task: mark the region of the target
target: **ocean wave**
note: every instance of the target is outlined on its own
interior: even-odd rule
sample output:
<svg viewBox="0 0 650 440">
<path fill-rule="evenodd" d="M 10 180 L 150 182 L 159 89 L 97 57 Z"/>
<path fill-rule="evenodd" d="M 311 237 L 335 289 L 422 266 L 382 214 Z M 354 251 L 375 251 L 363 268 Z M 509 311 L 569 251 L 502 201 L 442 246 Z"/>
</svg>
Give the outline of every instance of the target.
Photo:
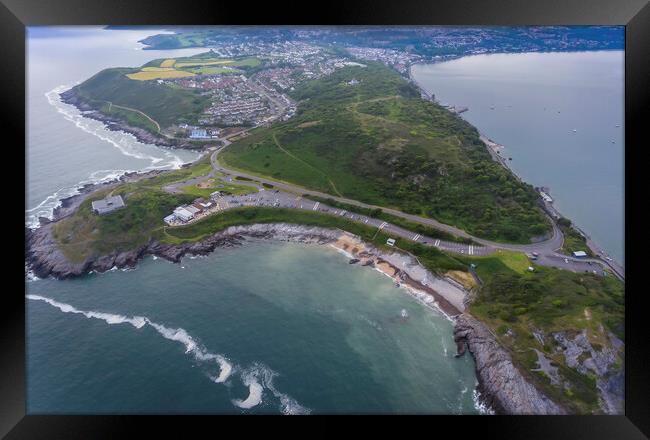
<svg viewBox="0 0 650 440">
<path fill-rule="evenodd" d="M 26 226 L 32 230 L 40 226 L 39 217 L 52 219 L 54 210 L 61 205 L 61 200 L 76 195 L 84 185 L 101 183 L 114 180 L 127 173 L 139 171 L 144 172 L 159 169 L 178 169 L 186 162 L 171 150 L 157 146 L 140 143 L 132 134 L 108 130 L 104 123 L 86 117 L 75 107 L 61 101 L 60 94 L 70 89 L 71 85 L 61 85 L 45 93 L 46 100 L 66 119 L 82 130 L 93 135 L 117 148 L 122 154 L 136 159 L 149 161 L 149 165 L 136 170 L 130 169 L 98 170 L 91 172 L 87 178 L 69 187 L 60 188 L 48 196 L 34 207 L 26 210 Z M 157 155 L 149 154 L 145 149 L 153 149 Z M 195 160 L 199 155 L 195 155 L 191 160 Z"/>
<path fill-rule="evenodd" d="M 38 278 L 31 270 L 26 273 L 25 278 L 27 282 L 31 282 L 40 280 L 39 276 Z"/>
<path fill-rule="evenodd" d="M 474 404 L 475 409 L 480 413 L 478 414 L 487 415 L 493 415 L 495 414 L 494 410 L 481 400 L 481 395 L 479 391 L 475 388 L 472 393 L 472 400 Z"/>
<path fill-rule="evenodd" d="M 249 395 L 245 400 L 235 399 L 232 401 L 237 407 L 248 409 L 258 405 L 263 402 L 263 390 L 267 389 L 279 400 L 281 412 L 286 415 L 292 415 L 309 414 L 310 410 L 299 404 L 295 399 L 288 395 L 277 390 L 274 384 L 274 378 L 278 376 L 278 373 L 262 363 L 254 363 L 251 367 L 245 370 L 242 374 L 242 381 L 249 389 Z"/>
<path fill-rule="evenodd" d="M 258 405 L 262 402 L 263 392 L 264 388 L 259 380 L 259 374 L 257 370 L 245 372 L 242 376 L 242 381 L 249 389 L 249 395 L 245 400 L 237 399 L 232 400 L 233 404 L 243 409 L 249 409 Z"/>
<path fill-rule="evenodd" d="M 120 131 L 116 131 L 108 130 L 103 122 L 87 118 L 75 107 L 62 101 L 60 95 L 72 87 L 68 85 L 61 85 L 45 93 L 48 103 L 54 107 L 66 119 L 82 130 L 99 138 L 104 141 L 109 143 L 115 147 L 123 154 L 137 159 L 148 160 L 153 164 L 161 162 L 164 158 L 154 156 L 141 150 L 141 147 L 146 145 L 139 142 L 132 134 Z M 178 164 L 178 166 L 182 165 L 182 159 L 169 151 L 163 151 L 164 155 L 170 160 L 169 165 Z"/>
<path fill-rule="evenodd" d="M 139 329 L 143 327 L 146 323 L 146 318 L 139 316 L 134 316 L 130 318 L 122 315 L 101 312 L 80 310 L 68 304 L 62 303 L 43 296 L 27 294 L 26 298 L 39 301 L 43 301 L 57 308 L 65 313 L 81 314 L 88 318 L 92 318 L 102 320 L 111 325 L 116 324 L 128 323 Z"/>
<path fill-rule="evenodd" d="M 306 414 L 311 412 L 288 395 L 279 391 L 274 385 L 273 380 L 278 374 L 263 364 L 255 363 L 249 368 L 243 369 L 233 364 L 223 355 L 210 352 L 184 329 L 169 327 L 155 322 L 144 316 L 136 316 L 128 317 L 123 315 L 94 311 L 86 311 L 78 309 L 71 305 L 38 295 L 28 294 L 26 299 L 45 302 L 65 313 L 79 314 L 89 318 L 102 320 L 109 324 L 119 324 L 128 323 L 138 329 L 148 325 L 154 329 L 166 339 L 181 343 L 185 348 L 185 353 L 190 355 L 199 362 L 216 363 L 220 370 L 217 377 L 206 374 L 211 381 L 218 384 L 226 384 L 227 380 L 236 372 L 241 371 L 241 379 L 243 384 L 249 388 L 249 395 L 244 399 L 233 399 L 232 403 L 236 406 L 243 409 L 249 409 L 261 404 L 263 397 L 264 389 L 268 389 L 279 402 L 279 410 L 284 414 Z"/>
</svg>

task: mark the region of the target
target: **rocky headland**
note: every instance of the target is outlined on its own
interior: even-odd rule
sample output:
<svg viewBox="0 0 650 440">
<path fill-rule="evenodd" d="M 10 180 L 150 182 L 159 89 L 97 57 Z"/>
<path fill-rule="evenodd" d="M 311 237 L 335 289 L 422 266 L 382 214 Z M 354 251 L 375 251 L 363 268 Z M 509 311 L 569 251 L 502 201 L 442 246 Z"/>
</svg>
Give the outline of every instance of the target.
<svg viewBox="0 0 650 440">
<path fill-rule="evenodd" d="M 108 115 L 97 110 L 89 104 L 75 92 L 74 87 L 60 94 L 62 102 L 73 106 L 83 113 L 83 116 L 92 119 L 102 122 L 110 131 L 119 131 L 131 134 L 140 142 L 146 144 L 150 144 L 170 148 L 177 148 L 198 150 L 203 149 L 203 145 L 195 145 L 185 140 L 172 138 L 150 132 L 142 128 L 132 126 L 127 124 L 121 119 Z"/>
<path fill-rule="evenodd" d="M 466 293 L 459 286 L 431 273 L 411 256 L 396 252 L 383 251 L 360 241 L 356 237 L 342 231 L 282 223 L 233 226 L 212 235 L 199 242 L 170 245 L 152 241 L 136 249 L 94 257 L 78 263 L 69 262 L 58 248 L 51 232 L 53 224 L 72 210 L 88 195 L 84 192 L 65 201 L 58 210 L 56 218 L 37 229 L 26 231 L 26 266 L 39 278 L 51 276 L 58 278 L 71 278 L 91 272 L 105 272 L 115 268 L 133 268 L 144 256 L 153 255 L 178 264 L 184 256 L 197 255 L 207 255 L 216 249 L 238 246 L 249 240 L 272 240 L 334 246 L 360 265 L 378 270 L 395 280 L 396 285 L 405 288 L 425 304 L 440 310 L 455 322 L 455 336 L 459 354 L 463 354 L 466 346 L 474 358 L 482 399 L 499 413 L 514 414 L 563 414 L 564 410 L 550 400 L 525 379 L 513 364 L 509 356 L 483 324 L 464 312 Z"/>
</svg>

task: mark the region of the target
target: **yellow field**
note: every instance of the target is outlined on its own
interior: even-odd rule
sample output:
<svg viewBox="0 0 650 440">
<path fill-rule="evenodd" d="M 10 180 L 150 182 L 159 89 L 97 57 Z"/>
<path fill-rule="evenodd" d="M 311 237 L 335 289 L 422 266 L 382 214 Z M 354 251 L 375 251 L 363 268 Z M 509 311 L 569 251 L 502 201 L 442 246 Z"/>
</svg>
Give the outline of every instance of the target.
<svg viewBox="0 0 650 440">
<path fill-rule="evenodd" d="M 217 60 L 211 61 L 208 59 L 204 61 L 181 62 L 175 65 L 179 68 L 186 67 L 194 67 L 198 66 L 211 65 L 230 64 L 234 62 L 233 60 Z"/>
<path fill-rule="evenodd" d="M 194 76 L 194 74 L 189 72 L 175 70 L 174 68 L 169 70 L 149 71 L 141 71 L 134 73 L 125 75 L 131 79 L 143 81 L 146 80 L 162 79 L 169 78 L 179 78 L 183 77 Z"/>
<path fill-rule="evenodd" d="M 171 71 L 175 70 L 174 68 L 170 67 L 144 67 L 140 70 L 143 71 L 149 71 L 156 72 L 167 71 Z"/>
<path fill-rule="evenodd" d="M 161 68 L 170 67 L 172 67 L 174 64 L 176 60 L 174 59 L 167 59 L 163 61 L 162 61 L 160 65 Z"/>
</svg>

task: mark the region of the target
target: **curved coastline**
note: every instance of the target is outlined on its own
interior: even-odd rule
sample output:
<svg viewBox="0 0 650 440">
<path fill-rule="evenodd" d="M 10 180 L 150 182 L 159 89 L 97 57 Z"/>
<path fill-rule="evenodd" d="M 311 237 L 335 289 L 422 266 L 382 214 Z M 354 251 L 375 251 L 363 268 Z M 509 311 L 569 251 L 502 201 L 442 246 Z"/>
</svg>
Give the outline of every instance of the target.
<svg viewBox="0 0 650 440">
<path fill-rule="evenodd" d="M 408 80 L 418 88 L 424 98 L 441 105 L 439 101 L 435 99 L 435 94 L 431 91 L 427 90 L 414 76 L 412 70 L 413 66 L 420 65 L 424 66 L 442 63 L 468 57 L 503 53 L 508 54 L 516 54 L 521 52 L 494 52 L 496 53 L 478 54 L 474 54 L 458 56 L 450 56 L 438 59 L 416 62 L 409 65 L 408 70 Z M 498 154 L 498 150 L 504 146 L 493 140 L 473 124 L 470 124 L 476 128 L 481 140 L 485 145 L 492 158 L 506 169 L 521 182 L 527 183 L 509 164 L 507 160 Z M 586 238 L 586 246 L 596 255 L 602 255 L 605 257 L 610 257 L 608 253 L 603 248 L 593 241 L 590 235 L 572 221 L 572 226 L 581 234 Z M 540 205 L 553 221 L 560 217 L 568 218 L 559 211 L 552 203 L 540 202 Z M 586 50 L 580 51 L 562 51 L 554 50 L 546 52 L 534 52 L 537 53 L 555 53 L 578 52 L 591 52 Z M 624 270 L 624 266 L 614 259 L 614 262 Z M 620 49 L 608 49 L 612 52 Z M 458 118 L 462 118 L 461 114 L 457 114 Z"/>
<path fill-rule="evenodd" d="M 441 289 L 439 284 L 433 288 L 431 281 L 437 279 L 411 256 L 394 252 L 385 252 L 360 241 L 356 237 L 344 231 L 282 223 L 233 226 L 210 236 L 200 242 L 175 245 L 164 245 L 153 241 L 135 250 L 102 256 L 76 264 L 68 262 L 58 249 L 51 233 L 51 227 L 58 220 L 73 211 L 89 192 L 72 197 L 58 213 L 58 219 L 44 224 L 39 229 L 26 231 L 27 267 L 39 278 L 50 276 L 61 278 L 77 277 L 92 272 L 103 272 L 115 269 L 133 268 L 148 254 L 179 264 L 184 256 L 206 255 L 218 248 L 226 248 L 257 240 L 271 240 L 332 246 L 353 259 L 348 262 L 375 269 L 392 278 L 398 286 L 403 287 L 424 305 L 438 310 L 454 322 L 454 338 L 457 345 L 457 356 L 462 356 L 467 350 L 474 357 L 482 404 L 486 404 L 498 413 L 511 414 L 563 414 L 564 410 L 550 400 L 525 379 L 513 363 L 508 353 L 503 349 L 485 326 L 464 311 L 468 293 L 447 281 L 437 278 L 439 282 L 451 284 L 451 289 Z"/>
<path fill-rule="evenodd" d="M 125 132 L 132 135 L 140 142 L 146 144 L 152 144 L 161 147 L 197 150 L 203 149 L 203 146 L 194 145 L 186 141 L 155 135 L 147 130 L 129 125 L 117 118 L 106 115 L 97 110 L 84 101 L 75 91 L 74 87 L 61 93 L 60 94 L 61 101 L 75 107 L 81 112 L 84 117 L 102 122 L 108 130 Z"/>
<path fill-rule="evenodd" d="M 103 256 L 77 264 L 69 263 L 57 248 L 50 232 L 53 223 L 73 212 L 89 193 L 99 186 L 90 184 L 83 187 L 79 194 L 62 200 L 52 220 L 42 219 L 40 228 L 26 231 L 26 242 L 29 268 L 40 278 L 51 276 L 62 278 L 80 276 L 92 271 L 103 272 L 116 268 L 134 268 L 142 257 L 153 255 L 178 264 L 184 256 L 209 254 L 217 248 L 238 246 L 246 241 L 258 239 L 286 241 L 335 246 L 346 253 L 352 250 L 338 243 L 345 232 L 287 224 L 271 224 L 244 226 L 234 226 L 215 234 L 200 242 L 177 245 L 168 245 L 152 242 L 136 250 Z M 358 259 L 364 265 L 373 266 L 413 292 L 423 293 L 431 297 L 435 306 L 454 321 L 454 335 L 459 357 L 469 350 L 475 361 L 481 399 L 498 413 L 511 414 L 566 414 L 565 410 L 553 402 L 526 380 L 513 363 L 507 351 L 501 347 L 489 329 L 448 298 L 414 278 L 411 270 L 397 267 L 386 259 L 388 255 L 365 244 L 367 254 Z M 182 145 L 162 144 L 153 140 L 158 138 L 144 130 L 127 126 L 90 108 L 83 108 L 88 105 L 73 97 L 64 98 L 62 93 L 62 100 L 78 108 L 87 117 L 101 121 L 111 130 L 131 133 L 141 142 L 182 149 Z M 126 179 L 136 179 L 163 171 L 157 170 L 148 173 L 132 173 L 115 180 L 101 184 L 108 187 Z M 352 258 L 357 259 L 359 252 L 352 252 Z M 385 271 L 376 267 L 385 264 Z M 374 259 L 370 265 L 365 259 Z"/>
</svg>

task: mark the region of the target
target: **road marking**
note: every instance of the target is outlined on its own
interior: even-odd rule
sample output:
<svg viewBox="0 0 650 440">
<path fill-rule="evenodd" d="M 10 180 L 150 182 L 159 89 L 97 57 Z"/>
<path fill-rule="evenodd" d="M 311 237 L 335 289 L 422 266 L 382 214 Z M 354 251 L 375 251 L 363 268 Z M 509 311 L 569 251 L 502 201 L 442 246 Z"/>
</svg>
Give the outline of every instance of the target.
<svg viewBox="0 0 650 440">
<path fill-rule="evenodd" d="M 317 210 L 320 202 L 316 202 L 312 209 L 315 210 Z"/>
<path fill-rule="evenodd" d="M 440 243 L 440 241 L 441 240 L 437 239 L 434 244 L 434 246 L 438 247 Z"/>
<path fill-rule="evenodd" d="M 415 236 L 414 234 L 413 241 L 417 241 L 419 239 L 420 235 L 421 234 L 416 234 Z"/>
<path fill-rule="evenodd" d="M 378 228 L 380 230 L 384 228 L 387 224 L 386 222 L 382 222 Z"/>
<path fill-rule="evenodd" d="M 473 247 L 474 246 L 470 245 L 468 247 L 468 253 L 469 255 L 473 255 Z"/>
</svg>

